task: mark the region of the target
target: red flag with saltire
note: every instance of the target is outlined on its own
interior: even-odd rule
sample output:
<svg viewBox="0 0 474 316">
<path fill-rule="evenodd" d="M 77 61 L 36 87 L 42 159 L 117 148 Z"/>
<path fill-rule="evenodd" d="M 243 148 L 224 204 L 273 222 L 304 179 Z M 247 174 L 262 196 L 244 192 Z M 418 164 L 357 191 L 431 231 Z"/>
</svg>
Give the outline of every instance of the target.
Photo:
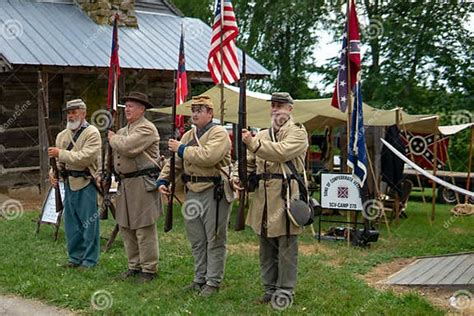
<svg viewBox="0 0 474 316">
<path fill-rule="evenodd" d="M 354 91 L 354 87 L 357 82 L 357 77 L 361 68 L 360 43 L 359 29 L 357 15 L 354 0 L 350 0 L 348 11 L 348 18 L 343 36 L 343 43 L 340 58 L 339 69 L 333 94 L 331 105 L 339 109 L 343 112 L 345 112 L 348 104 L 348 95 L 350 91 Z M 348 71 L 350 71 L 350 77 L 348 83 Z M 346 57 L 349 50 L 349 58 Z"/>
<path fill-rule="evenodd" d="M 116 111 L 118 102 L 118 83 L 120 74 L 119 55 L 118 32 L 118 23 L 119 17 L 117 13 L 114 18 L 113 29 L 112 48 L 111 53 L 110 64 L 109 68 L 108 91 L 107 104 L 108 110 Z"/>
<path fill-rule="evenodd" d="M 186 72 L 185 65 L 184 37 L 184 32 L 182 27 L 181 32 L 180 45 L 179 50 L 178 67 L 176 81 L 176 88 L 175 105 L 177 106 L 185 102 L 188 94 L 188 85 Z M 178 128 L 181 135 L 184 131 L 184 115 L 176 115 L 176 128 Z"/>
</svg>

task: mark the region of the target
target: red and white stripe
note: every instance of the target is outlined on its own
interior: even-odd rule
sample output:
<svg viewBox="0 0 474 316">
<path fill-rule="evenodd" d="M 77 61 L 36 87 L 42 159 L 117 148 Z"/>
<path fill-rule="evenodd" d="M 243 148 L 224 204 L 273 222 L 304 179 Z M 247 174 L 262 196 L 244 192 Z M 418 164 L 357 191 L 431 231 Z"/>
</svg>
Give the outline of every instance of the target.
<svg viewBox="0 0 474 316">
<path fill-rule="evenodd" d="M 216 8 L 216 12 L 211 41 L 211 46 L 208 61 L 208 68 L 215 84 L 222 82 L 225 84 L 230 84 L 240 79 L 239 62 L 237 56 L 236 38 L 239 32 L 232 5 L 230 0 L 224 0 L 221 9 Z M 217 6 L 222 5 L 221 0 L 217 0 Z M 221 32 L 222 34 L 222 58 L 221 55 Z M 221 78 L 221 57 L 222 61 L 222 81 Z M 223 11 L 224 12 L 223 16 L 219 13 Z"/>
</svg>

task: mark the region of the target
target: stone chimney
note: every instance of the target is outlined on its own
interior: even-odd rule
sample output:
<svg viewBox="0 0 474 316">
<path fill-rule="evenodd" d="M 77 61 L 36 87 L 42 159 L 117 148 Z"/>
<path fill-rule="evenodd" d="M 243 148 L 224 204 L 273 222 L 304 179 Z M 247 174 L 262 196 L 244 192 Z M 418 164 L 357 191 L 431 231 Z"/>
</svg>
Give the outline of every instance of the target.
<svg viewBox="0 0 474 316">
<path fill-rule="evenodd" d="M 89 17 L 98 24 L 112 24 L 114 15 L 118 13 L 120 17 L 120 26 L 138 27 L 138 24 L 135 11 L 135 0 L 74 0 Z"/>
</svg>

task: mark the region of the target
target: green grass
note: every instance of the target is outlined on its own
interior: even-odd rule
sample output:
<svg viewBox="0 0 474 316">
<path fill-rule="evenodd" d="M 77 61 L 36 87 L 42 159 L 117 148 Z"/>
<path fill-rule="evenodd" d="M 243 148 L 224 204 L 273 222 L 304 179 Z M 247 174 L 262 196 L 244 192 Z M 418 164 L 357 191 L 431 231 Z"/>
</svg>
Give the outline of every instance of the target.
<svg viewBox="0 0 474 316">
<path fill-rule="evenodd" d="M 436 221 L 430 226 L 427 215 L 431 209 L 431 205 L 418 202 L 411 202 L 408 210 L 409 218 L 392 225 L 391 237 L 381 225 L 381 239 L 369 249 L 348 248 L 344 242 L 323 242 L 322 246 L 313 248 L 325 250 L 317 252 L 300 251 L 298 274 L 295 302 L 291 308 L 283 312 L 274 312 L 270 306 L 256 305 L 252 302 L 262 294 L 259 271 L 257 238 L 248 226 L 244 232 L 229 231 L 229 246 L 231 250 L 228 256 L 224 282 L 220 292 L 209 300 L 183 293 L 181 289 L 193 279 L 193 264 L 190 248 L 186 239 L 179 210 L 175 209 L 175 221 L 173 230 L 166 234 L 162 232 L 163 220 L 159 222 L 160 257 L 159 278 L 151 283 L 140 286 L 131 281 L 114 281 L 114 277 L 126 269 L 126 259 L 120 237 L 109 252 L 101 254 L 100 263 L 95 269 L 88 271 L 71 270 L 58 266 L 67 261 L 64 234 L 62 228 L 57 243 L 52 240 L 52 227 L 43 225 L 38 236 L 34 234 L 37 212 L 26 212 L 19 218 L 12 220 L 0 219 L 0 291 L 36 299 L 81 313 L 114 314 L 174 314 L 178 315 L 239 314 L 316 314 L 339 315 L 359 314 L 370 315 L 441 315 L 445 312 L 434 307 L 424 298 L 413 293 L 403 295 L 376 290 L 360 279 L 357 275 L 367 273 L 373 266 L 396 258 L 469 251 L 474 249 L 474 237 L 472 233 L 474 217 L 456 218 L 449 215 L 449 206 L 437 205 Z M 113 299 L 112 307 L 99 312 L 91 306 L 91 296 L 98 290 L 106 290 Z M 307 229 L 301 239 L 300 247 L 308 249 L 317 242 Z M 102 235 L 108 235 L 112 229 L 112 221 L 102 223 Z"/>
</svg>

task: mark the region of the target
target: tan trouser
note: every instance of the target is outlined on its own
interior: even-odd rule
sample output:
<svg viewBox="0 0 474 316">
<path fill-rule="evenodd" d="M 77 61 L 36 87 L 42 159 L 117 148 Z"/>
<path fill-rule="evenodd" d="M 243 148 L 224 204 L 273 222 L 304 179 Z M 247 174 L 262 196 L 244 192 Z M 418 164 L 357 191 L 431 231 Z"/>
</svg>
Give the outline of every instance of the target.
<svg viewBox="0 0 474 316">
<path fill-rule="evenodd" d="M 120 226 L 120 230 L 128 259 L 128 269 L 139 270 L 149 273 L 156 273 L 158 264 L 159 254 L 158 236 L 157 235 L 156 224 L 151 225 L 134 230 Z"/>
</svg>

